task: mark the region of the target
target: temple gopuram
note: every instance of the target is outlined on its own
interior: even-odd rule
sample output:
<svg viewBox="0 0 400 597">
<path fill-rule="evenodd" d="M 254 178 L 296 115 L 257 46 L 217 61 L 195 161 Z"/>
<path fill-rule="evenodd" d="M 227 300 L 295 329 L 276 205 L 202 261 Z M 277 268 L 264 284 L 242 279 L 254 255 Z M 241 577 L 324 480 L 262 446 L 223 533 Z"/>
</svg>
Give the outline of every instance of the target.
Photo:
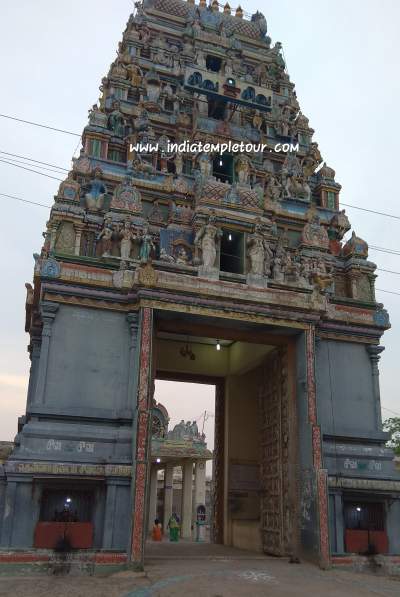
<svg viewBox="0 0 400 597">
<path fill-rule="evenodd" d="M 309 560 L 325 568 L 349 554 L 377 553 L 388 558 L 400 552 L 400 474 L 382 428 L 378 364 L 382 350 L 381 337 L 390 326 L 387 312 L 375 297 L 376 265 L 368 259 L 368 244 L 356 235 L 340 205 L 340 187 L 333 169 L 325 163 L 286 69 L 281 44 L 268 37 L 266 18 L 258 12 L 249 17 L 240 8 L 220 7 L 217 1 L 143 0 L 130 16 L 114 59 L 100 86 L 100 99 L 90 110 L 80 153 L 54 198 L 41 251 L 35 255 L 33 282 L 27 287 L 26 320 L 31 363 L 26 412 L 19 420 L 14 446 L 6 445 L 0 467 L 0 562 L 47 564 L 60 545 L 86 557 L 97 566 L 144 566 L 145 543 L 154 510 L 154 445 L 155 379 L 215 385 L 215 437 L 211 534 L 212 542 L 274 555 Z M 245 143 L 245 152 L 173 151 L 170 144 Z M 194 460 L 185 466 L 186 487 L 192 487 Z"/>
</svg>

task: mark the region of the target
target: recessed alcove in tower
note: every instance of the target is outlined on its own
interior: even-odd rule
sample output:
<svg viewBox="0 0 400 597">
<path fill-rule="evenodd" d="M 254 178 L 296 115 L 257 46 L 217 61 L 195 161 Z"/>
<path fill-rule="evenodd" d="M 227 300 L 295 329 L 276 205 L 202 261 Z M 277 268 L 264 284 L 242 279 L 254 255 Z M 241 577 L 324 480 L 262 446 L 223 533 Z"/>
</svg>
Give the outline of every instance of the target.
<svg viewBox="0 0 400 597">
<path fill-rule="evenodd" d="M 244 270 L 244 237 L 243 233 L 227 229 L 223 229 L 222 234 L 220 248 L 220 268 L 221 272 L 225 272 L 239 274 L 243 274 Z"/>
<path fill-rule="evenodd" d="M 232 183 L 233 179 L 233 156 L 227 153 L 216 155 L 213 160 L 213 176 L 221 182 L 228 183 Z"/>
<path fill-rule="evenodd" d="M 210 54 L 206 56 L 206 64 L 207 70 L 214 72 L 220 72 L 222 65 L 222 60 L 220 57 L 214 56 Z"/>
<path fill-rule="evenodd" d="M 224 121 L 227 115 L 228 104 L 224 98 L 220 98 L 208 97 L 208 116 L 216 120 L 220 120 Z"/>
</svg>

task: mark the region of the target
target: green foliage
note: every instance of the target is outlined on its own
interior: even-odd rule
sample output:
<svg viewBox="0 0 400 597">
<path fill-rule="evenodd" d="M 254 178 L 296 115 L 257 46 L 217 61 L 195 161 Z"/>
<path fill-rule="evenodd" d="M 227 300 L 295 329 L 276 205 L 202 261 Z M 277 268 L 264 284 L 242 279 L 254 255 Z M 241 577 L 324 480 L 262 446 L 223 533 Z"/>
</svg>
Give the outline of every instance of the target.
<svg viewBox="0 0 400 597">
<path fill-rule="evenodd" d="M 387 418 L 383 423 L 383 429 L 391 434 L 391 440 L 387 443 L 388 447 L 393 448 L 396 454 L 400 455 L 400 417 Z"/>
</svg>

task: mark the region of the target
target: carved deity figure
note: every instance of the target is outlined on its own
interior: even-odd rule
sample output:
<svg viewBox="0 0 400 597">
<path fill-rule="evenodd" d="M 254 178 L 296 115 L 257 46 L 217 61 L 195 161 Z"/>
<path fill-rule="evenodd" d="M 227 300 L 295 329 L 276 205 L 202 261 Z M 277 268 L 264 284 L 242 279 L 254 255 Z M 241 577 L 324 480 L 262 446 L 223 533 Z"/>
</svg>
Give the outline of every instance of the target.
<svg viewBox="0 0 400 597">
<path fill-rule="evenodd" d="M 92 180 L 89 186 L 88 190 L 85 195 L 85 202 L 87 209 L 93 211 L 97 211 L 101 210 L 104 206 L 104 202 L 106 193 L 106 188 L 103 182 L 100 177 L 102 176 L 102 170 L 96 167 L 92 174 Z"/>
<path fill-rule="evenodd" d="M 310 284 L 311 267 L 310 264 L 309 260 L 305 258 L 301 258 L 300 277 L 300 282 L 302 282 L 307 285 Z"/>
<path fill-rule="evenodd" d="M 247 185 L 248 183 L 250 172 L 250 168 L 249 159 L 245 156 L 240 155 L 236 162 L 235 167 L 236 176 L 238 181 L 239 185 Z"/>
<path fill-rule="evenodd" d="M 182 175 L 183 171 L 183 158 L 181 153 L 179 152 L 177 152 L 174 157 L 175 171 L 178 176 Z"/>
<path fill-rule="evenodd" d="M 307 177 L 311 176 L 314 172 L 317 167 L 322 161 L 322 157 L 318 147 L 318 143 L 312 142 L 310 146 L 306 156 L 302 159 L 302 166 L 304 174 Z"/>
<path fill-rule="evenodd" d="M 215 266 L 215 262 L 217 254 L 217 244 L 219 239 L 222 235 L 222 231 L 215 224 L 216 220 L 215 216 L 211 215 L 206 225 L 202 226 L 196 235 L 194 242 L 196 246 L 200 246 L 202 254 L 202 264 L 205 270 L 212 270 Z"/>
<path fill-rule="evenodd" d="M 173 256 L 168 254 L 165 248 L 161 248 L 160 253 L 160 260 L 163 261 L 171 263 L 174 263 L 175 261 L 174 257 Z"/>
<path fill-rule="evenodd" d="M 256 225 L 254 233 L 247 239 L 248 252 L 248 256 L 250 260 L 250 273 L 257 276 L 262 276 L 264 273 L 265 249 L 265 240 L 259 225 Z"/>
<path fill-rule="evenodd" d="M 97 239 L 100 244 L 101 249 L 100 251 L 102 257 L 107 257 L 111 255 L 113 235 L 112 221 L 111 217 L 106 217 L 104 221 L 103 227 Z"/>
<path fill-rule="evenodd" d="M 109 116 L 108 122 L 109 128 L 117 137 L 124 137 L 125 129 L 125 120 L 122 114 L 119 109 L 119 102 L 113 102 L 113 110 Z"/>
<path fill-rule="evenodd" d="M 130 259 L 131 252 L 132 248 L 132 241 L 135 237 L 135 236 L 131 228 L 131 224 L 130 220 L 126 220 L 120 233 L 120 255 L 122 260 L 125 261 Z"/>
<path fill-rule="evenodd" d="M 163 92 L 166 96 L 168 99 L 172 99 L 174 97 L 174 93 L 172 87 L 168 81 L 164 86 L 163 88 Z"/>
<path fill-rule="evenodd" d="M 279 282 L 283 282 L 284 280 L 284 271 L 283 260 L 281 256 L 280 255 L 276 255 L 274 259 L 273 264 L 272 272 L 274 281 Z"/>
<path fill-rule="evenodd" d="M 257 84 L 261 86 L 264 86 L 267 82 L 268 78 L 268 74 L 267 69 L 264 63 L 259 63 L 255 68 L 254 73 L 256 77 Z"/>
<path fill-rule="evenodd" d="M 204 53 L 202 49 L 198 49 L 196 55 L 196 64 L 202 69 L 206 69 L 206 59 Z"/>
<path fill-rule="evenodd" d="M 304 226 L 301 239 L 303 243 L 308 245 L 327 248 L 329 245 L 329 239 L 328 234 L 326 228 L 322 225 L 318 214 L 315 207 L 309 210 L 308 219 L 308 223 Z"/>
<path fill-rule="evenodd" d="M 146 91 L 147 101 L 153 103 L 158 103 L 159 97 L 160 97 L 161 89 L 160 79 L 157 73 L 153 67 L 146 74 L 144 78 L 145 85 Z"/>
<path fill-rule="evenodd" d="M 278 181 L 275 176 L 270 176 L 267 183 L 266 187 L 265 198 L 271 201 L 276 201 L 280 199 L 282 192 L 282 187 L 280 183 Z"/>
<path fill-rule="evenodd" d="M 199 437 L 199 433 L 198 426 L 196 421 L 193 421 L 191 425 L 191 435 L 193 438 L 197 438 Z"/>
<path fill-rule="evenodd" d="M 140 250 L 139 257 L 142 263 L 146 263 L 150 261 L 151 255 L 153 250 L 155 250 L 155 246 L 150 232 L 148 226 L 143 229 L 143 233 L 141 239 L 141 245 Z"/>
<path fill-rule="evenodd" d="M 127 70 L 129 74 L 132 86 L 136 88 L 141 86 L 142 84 L 143 76 L 143 72 L 139 66 L 133 63 L 127 66 Z"/>
<path fill-rule="evenodd" d="M 256 110 L 252 121 L 253 127 L 259 130 L 260 130 L 263 124 L 264 120 L 259 110 Z"/>
<path fill-rule="evenodd" d="M 188 254 L 187 253 L 184 247 L 180 247 L 178 251 L 176 259 L 176 263 L 179 264 L 185 265 L 188 264 L 189 260 Z"/>
<path fill-rule="evenodd" d="M 206 178 L 210 177 L 212 174 L 212 162 L 210 157 L 208 153 L 203 152 L 198 159 L 201 175 Z"/>
</svg>

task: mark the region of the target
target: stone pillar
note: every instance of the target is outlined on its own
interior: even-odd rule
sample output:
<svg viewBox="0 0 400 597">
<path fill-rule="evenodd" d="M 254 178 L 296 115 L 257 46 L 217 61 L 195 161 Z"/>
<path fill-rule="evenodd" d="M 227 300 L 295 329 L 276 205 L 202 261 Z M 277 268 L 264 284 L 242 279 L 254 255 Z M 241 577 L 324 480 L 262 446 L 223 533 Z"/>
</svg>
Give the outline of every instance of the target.
<svg viewBox="0 0 400 597">
<path fill-rule="evenodd" d="M 57 232 L 60 222 L 56 221 L 50 225 L 50 240 L 49 251 L 50 255 L 54 255 L 55 245 L 57 236 Z"/>
<path fill-rule="evenodd" d="M 43 404 L 45 400 L 45 391 L 47 372 L 50 344 L 50 340 L 52 331 L 52 327 L 59 305 L 55 303 L 45 302 L 41 306 L 41 316 L 43 323 L 40 357 L 37 377 L 36 390 L 34 398 L 34 402 L 37 404 Z"/>
<path fill-rule="evenodd" d="M 14 518 L 15 506 L 17 487 L 17 483 L 13 481 L 8 481 L 6 487 L 4 503 L 4 508 L 3 519 L 1 527 L 1 535 L 0 546 L 6 548 L 12 546 L 12 534 Z"/>
<path fill-rule="evenodd" d="M 34 399 L 38 374 L 38 369 L 40 357 L 41 347 L 41 338 L 37 336 L 31 336 L 31 342 L 28 348 L 31 362 L 30 371 L 29 382 L 27 396 L 27 409 L 30 405 Z"/>
<path fill-rule="evenodd" d="M 183 474 L 182 477 L 183 484 L 182 489 L 182 509 L 181 532 L 182 538 L 191 539 L 192 537 L 192 497 L 193 475 L 193 462 L 190 460 L 185 460 L 182 469 Z"/>
<path fill-rule="evenodd" d="M 200 504 L 205 506 L 206 494 L 206 461 L 198 460 L 195 464 L 194 490 L 193 503 L 193 521 L 197 520 L 196 519 L 197 508 Z"/>
<path fill-rule="evenodd" d="M 378 365 L 380 358 L 380 354 L 386 349 L 382 346 L 372 345 L 367 346 L 367 351 L 369 355 L 371 361 L 373 390 L 375 401 L 375 407 L 376 429 L 380 431 L 382 430 L 382 419 L 381 408 L 380 393 L 379 374 L 379 370 Z"/>
<path fill-rule="evenodd" d="M 82 224 L 76 224 L 74 225 L 75 231 L 75 239 L 74 254 L 77 256 L 81 255 L 80 254 L 81 240 L 84 227 Z"/>
<path fill-rule="evenodd" d="M 164 472 L 164 499 L 163 530 L 165 534 L 168 522 L 172 514 L 173 502 L 173 477 L 174 467 L 172 463 L 167 463 Z"/>
<path fill-rule="evenodd" d="M 102 549 L 113 549 L 113 540 L 114 520 L 115 516 L 116 496 L 116 484 L 107 484 L 106 503 L 105 510 L 104 523 L 103 538 L 103 542 Z"/>
<path fill-rule="evenodd" d="M 126 405 L 127 409 L 131 411 L 134 407 L 134 399 L 135 387 L 137 379 L 138 364 L 137 363 L 138 333 L 139 326 L 137 313 L 128 313 L 127 318 L 130 330 L 129 359 L 128 381 Z"/>
<path fill-rule="evenodd" d="M 336 493 L 334 494 L 335 514 L 335 520 L 336 542 L 336 548 L 338 554 L 344 554 L 345 550 L 344 545 L 344 528 L 343 505 L 342 494 Z"/>
<path fill-rule="evenodd" d="M 149 499 L 148 522 L 148 529 L 150 533 L 152 530 L 155 518 L 157 517 L 157 487 L 158 471 L 157 466 L 153 465 L 150 472 L 150 494 Z"/>
</svg>

